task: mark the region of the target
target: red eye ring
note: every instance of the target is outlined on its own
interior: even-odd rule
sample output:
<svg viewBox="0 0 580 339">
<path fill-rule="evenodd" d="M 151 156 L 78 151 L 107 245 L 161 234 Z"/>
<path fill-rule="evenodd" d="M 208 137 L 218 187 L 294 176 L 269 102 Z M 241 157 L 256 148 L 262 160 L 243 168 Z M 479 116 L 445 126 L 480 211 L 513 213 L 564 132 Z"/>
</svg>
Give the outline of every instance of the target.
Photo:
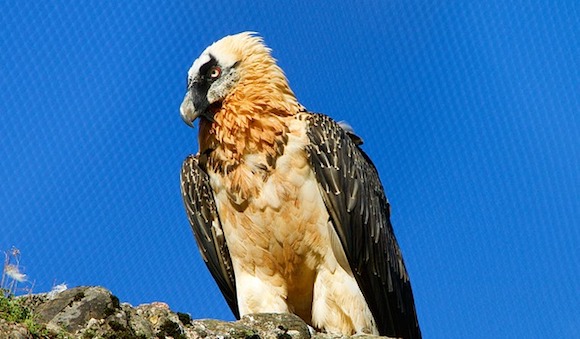
<svg viewBox="0 0 580 339">
<path fill-rule="evenodd" d="M 213 79 L 218 79 L 221 74 L 221 69 L 219 66 L 215 66 L 211 68 L 208 73 L 209 77 Z"/>
</svg>

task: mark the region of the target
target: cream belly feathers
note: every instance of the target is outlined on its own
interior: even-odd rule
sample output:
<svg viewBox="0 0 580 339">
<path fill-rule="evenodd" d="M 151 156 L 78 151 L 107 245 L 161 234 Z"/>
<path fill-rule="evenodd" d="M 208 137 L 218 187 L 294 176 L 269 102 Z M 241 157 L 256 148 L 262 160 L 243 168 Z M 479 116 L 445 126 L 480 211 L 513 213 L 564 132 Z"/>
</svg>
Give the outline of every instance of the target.
<svg viewBox="0 0 580 339">
<path fill-rule="evenodd" d="M 265 161 L 256 155 L 248 156 L 239 170 L 249 174 L 248 180 L 254 181 L 251 186 L 257 188 L 257 193 L 241 214 L 230 198 L 233 192 L 228 192 L 228 182 L 216 174 L 209 172 L 225 236 L 229 247 L 238 289 L 237 293 L 240 315 L 272 312 L 277 313 L 290 312 L 296 314 L 317 328 L 322 328 L 335 333 L 378 333 L 373 318 L 349 266 L 335 231 L 328 221 L 329 217 L 320 194 L 317 181 L 304 153 L 307 140 L 303 121 L 289 117 L 288 143 L 284 154 L 278 158 L 275 172 L 263 181 L 260 175 L 252 174 L 260 172 L 260 164 Z"/>
</svg>

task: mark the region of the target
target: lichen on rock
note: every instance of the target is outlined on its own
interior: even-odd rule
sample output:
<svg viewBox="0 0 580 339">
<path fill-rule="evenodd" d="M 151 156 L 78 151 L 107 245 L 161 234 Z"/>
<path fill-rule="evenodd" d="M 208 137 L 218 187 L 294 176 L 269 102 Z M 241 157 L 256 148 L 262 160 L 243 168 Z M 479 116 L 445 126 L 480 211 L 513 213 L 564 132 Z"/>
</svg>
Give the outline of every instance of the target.
<svg viewBox="0 0 580 339">
<path fill-rule="evenodd" d="M 37 326 L 43 329 L 42 338 L 81 338 L 85 339 L 94 338 L 141 338 L 145 339 L 156 338 L 190 339 L 205 338 L 254 339 L 271 339 L 344 338 L 340 336 L 321 333 L 311 333 L 311 328 L 297 316 L 292 314 L 257 314 L 247 315 L 238 321 L 230 322 L 212 319 L 192 320 L 189 315 L 172 311 L 167 304 L 160 302 L 140 305 L 136 307 L 123 303 L 107 289 L 100 287 L 78 287 L 51 294 L 37 294 L 20 297 L 22 304 L 34 313 Z M 38 337 L 32 334 L 25 325 L 0 319 L 0 338 L 15 338 L 22 339 Z M 355 338 L 379 338 L 370 336 L 358 336 Z"/>
</svg>

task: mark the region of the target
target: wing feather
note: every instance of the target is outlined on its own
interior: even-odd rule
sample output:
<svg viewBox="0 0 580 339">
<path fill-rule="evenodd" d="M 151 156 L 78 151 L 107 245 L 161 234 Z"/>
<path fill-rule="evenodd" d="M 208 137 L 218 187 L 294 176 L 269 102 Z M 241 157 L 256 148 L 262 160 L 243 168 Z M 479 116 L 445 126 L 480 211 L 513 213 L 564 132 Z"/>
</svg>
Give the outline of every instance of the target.
<svg viewBox="0 0 580 339">
<path fill-rule="evenodd" d="M 181 191 L 187 215 L 203 259 L 225 298 L 236 318 L 240 319 L 236 295 L 235 278 L 231 260 L 218 213 L 208 175 L 200 168 L 197 156 L 188 156 L 183 163 L 181 174 Z"/>
<path fill-rule="evenodd" d="M 346 130 L 327 116 L 319 114 L 310 114 L 308 121 L 309 125 L 307 133 L 310 141 L 307 151 L 332 222 L 346 253 L 347 259 L 375 319 L 382 335 L 407 338 L 421 338 L 410 282 L 390 220 L 390 208 L 376 169 L 366 154 L 358 146 L 363 140 L 355 136 L 352 129 Z"/>
</svg>

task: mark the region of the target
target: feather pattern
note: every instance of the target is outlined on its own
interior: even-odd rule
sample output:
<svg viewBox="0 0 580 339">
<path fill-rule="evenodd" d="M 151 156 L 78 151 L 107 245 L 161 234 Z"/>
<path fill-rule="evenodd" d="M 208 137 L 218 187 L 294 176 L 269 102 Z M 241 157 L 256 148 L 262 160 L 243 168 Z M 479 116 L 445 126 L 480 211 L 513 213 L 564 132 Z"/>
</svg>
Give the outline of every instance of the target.
<svg viewBox="0 0 580 339">
<path fill-rule="evenodd" d="M 240 318 L 237 304 L 235 278 L 231 260 L 218 213 L 208 175 L 200 168 L 197 156 L 190 156 L 183 162 L 181 174 L 181 191 L 187 215 L 203 259 L 225 298 L 236 318 Z"/>
<path fill-rule="evenodd" d="M 390 220 L 390 208 L 377 172 L 375 167 L 368 157 L 355 143 L 346 130 L 325 115 L 317 114 L 308 114 L 309 127 L 307 133 L 311 141 L 307 149 L 308 154 L 332 222 L 341 241 L 351 268 L 375 318 L 381 334 L 407 338 L 419 338 L 420 334 L 410 282 Z"/>
</svg>

